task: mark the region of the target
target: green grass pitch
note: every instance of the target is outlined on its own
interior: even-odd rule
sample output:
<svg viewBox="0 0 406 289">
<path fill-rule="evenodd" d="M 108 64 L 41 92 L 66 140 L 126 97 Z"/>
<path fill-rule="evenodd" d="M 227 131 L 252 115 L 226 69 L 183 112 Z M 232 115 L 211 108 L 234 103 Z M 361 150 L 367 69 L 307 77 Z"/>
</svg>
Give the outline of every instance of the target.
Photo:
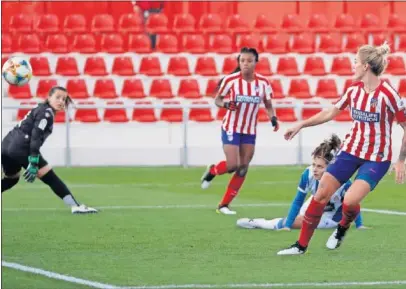
<svg viewBox="0 0 406 289">
<path fill-rule="evenodd" d="M 282 232 L 238 229 L 235 224 L 238 217 L 264 217 L 268 218 L 285 216 L 296 189 L 303 167 L 254 167 L 250 169 L 246 183 L 234 203 L 237 216 L 223 216 L 215 213 L 215 208 L 223 193 L 229 179 L 229 175 L 217 177 L 208 190 L 200 190 L 200 177 L 205 168 L 57 168 L 56 172 L 65 180 L 78 200 L 90 206 L 103 208 L 98 215 L 71 215 L 70 210 L 46 187 L 40 182 L 30 185 L 21 181 L 16 187 L 2 195 L 2 260 L 42 269 L 87 280 L 120 286 L 203 284 L 221 285 L 226 284 L 298 283 L 305 282 L 387 281 L 406 280 L 406 216 L 364 212 L 364 222 L 371 230 L 351 230 L 341 249 L 329 252 L 324 245 L 332 230 L 317 231 L 306 256 L 280 257 L 275 255 L 278 250 L 292 244 L 297 239 L 298 231 Z M 48 278 L 3 267 L 2 289 L 91 288 L 86 286 Z M 366 208 L 406 211 L 406 186 L 394 184 L 393 176 L 386 176 L 384 180 L 362 205 Z M 406 285 L 385 285 L 381 286 L 364 286 L 361 288 L 402 288 Z M 268 204 L 268 206 L 244 206 L 244 204 Z M 331 287 L 326 284 L 326 288 L 354 288 L 358 287 Z"/>
</svg>

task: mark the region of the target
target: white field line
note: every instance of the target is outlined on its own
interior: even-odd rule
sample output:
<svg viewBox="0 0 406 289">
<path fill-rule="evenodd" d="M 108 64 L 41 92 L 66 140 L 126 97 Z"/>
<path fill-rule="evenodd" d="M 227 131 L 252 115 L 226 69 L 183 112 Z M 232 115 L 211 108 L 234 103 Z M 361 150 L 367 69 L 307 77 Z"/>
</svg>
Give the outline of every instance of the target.
<svg viewBox="0 0 406 289">
<path fill-rule="evenodd" d="M 127 205 L 119 206 L 100 206 L 95 208 L 102 210 L 132 210 L 155 209 L 212 209 L 215 207 L 213 204 L 209 205 L 201 204 L 202 205 L 196 204 L 176 205 L 141 205 L 125 206 Z M 286 207 L 290 206 L 290 203 L 254 203 L 250 204 L 234 204 L 233 207 Z M 62 211 L 67 209 L 65 208 L 3 208 L 2 211 L 7 212 L 37 211 Z M 379 214 L 391 215 L 406 216 L 406 212 L 389 210 L 381 209 L 376 209 L 362 208 L 361 211 Z"/>
<path fill-rule="evenodd" d="M 188 289 L 186 288 L 195 289 L 228 288 L 276 288 L 299 287 L 346 287 L 361 287 L 391 285 L 406 285 L 406 280 L 394 281 L 380 281 L 358 282 L 320 282 L 298 283 L 246 283 L 216 284 L 184 284 L 156 285 L 134 286 L 126 286 L 124 287 L 87 280 L 57 273 L 33 267 L 22 265 L 21 264 L 2 261 L 2 266 L 25 272 L 27 272 L 47 277 L 47 278 L 59 280 L 71 283 L 78 284 L 100 289 Z"/>
</svg>

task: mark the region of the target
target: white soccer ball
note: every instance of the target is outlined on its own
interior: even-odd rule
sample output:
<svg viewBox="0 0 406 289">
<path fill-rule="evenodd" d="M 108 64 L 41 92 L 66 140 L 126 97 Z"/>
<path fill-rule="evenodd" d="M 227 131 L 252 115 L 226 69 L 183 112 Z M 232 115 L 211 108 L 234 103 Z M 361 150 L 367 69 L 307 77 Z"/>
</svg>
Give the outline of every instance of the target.
<svg viewBox="0 0 406 289">
<path fill-rule="evenodd" d="M 28 83 L 32 76 L 32 68 L 28 60 L 21 57 L 12 57 L 5 62 L 2 69 L 2 73 L 3 77 L 9 84 L 18 86 L 22 86 Z"/>
</svg>

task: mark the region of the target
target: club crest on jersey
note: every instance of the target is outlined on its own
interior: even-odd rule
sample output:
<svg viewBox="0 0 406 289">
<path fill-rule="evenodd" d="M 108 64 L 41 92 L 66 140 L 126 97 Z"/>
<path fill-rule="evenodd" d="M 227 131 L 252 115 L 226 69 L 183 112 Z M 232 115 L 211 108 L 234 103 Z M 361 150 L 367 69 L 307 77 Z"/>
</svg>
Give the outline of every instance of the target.
<svg viewBox="0 0 406 289">
<path fill-rule="evenodd" d="M 237 95 L 236 98 L 236 102 L 240 103 L 259 104 L 261 103 L 261 97 L 257 96 L 239 95 Z"/>
<path fill-rule="evenodd" d="M 355 120 L 362 122 L 379 122 L 380 120 L 380 115 L 379 113 L 369 112 L 364 111 L 353 108 L 352 109 L 352 118 Z"/>
<path fill-rule="evenodd" d="M 376 107 L 378 103 L 378 99 L 376 98 L 372 98 L 370 103 L 372 108 L 373 106 L 375 108 Z"/>
<path fill-rule="evenodd" d="M 260 89 L 259 86 L 255 86 L 255 89 L 254 89 L 257 95 L 258 94 L 259 94 Z"/>
</svg>

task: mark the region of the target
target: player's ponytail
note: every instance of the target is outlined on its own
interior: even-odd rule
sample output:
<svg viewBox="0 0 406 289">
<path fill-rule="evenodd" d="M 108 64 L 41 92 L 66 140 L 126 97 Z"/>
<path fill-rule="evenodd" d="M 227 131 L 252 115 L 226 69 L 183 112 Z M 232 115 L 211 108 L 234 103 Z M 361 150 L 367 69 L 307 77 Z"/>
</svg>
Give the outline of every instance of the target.
<svg viewBox="0 0 406 289">
<path fill-rule="evenodd" d="M 323 158 L 327 163 L 331 161 L 334 157 L 336 153 L 339 149 L 341 145 L 341 141 L 339 137 L 337 135 L 333 134 L 330 139 L 326 140 L 322 143 L 313 151 L 312 156 L 315 157 Z"/>
</svg>

